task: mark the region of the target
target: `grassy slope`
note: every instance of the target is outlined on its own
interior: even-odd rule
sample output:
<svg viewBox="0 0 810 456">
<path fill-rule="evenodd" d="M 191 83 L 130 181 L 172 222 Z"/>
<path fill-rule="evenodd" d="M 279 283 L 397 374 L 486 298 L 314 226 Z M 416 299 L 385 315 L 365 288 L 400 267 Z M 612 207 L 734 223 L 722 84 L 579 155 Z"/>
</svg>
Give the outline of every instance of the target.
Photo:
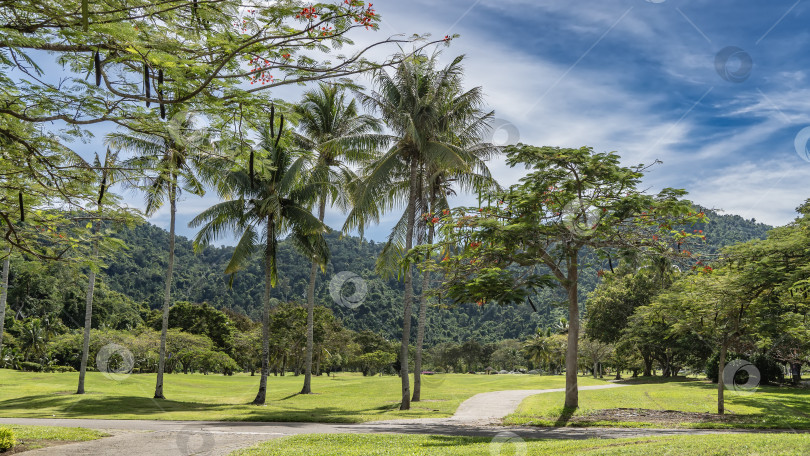
<svg viewBox="0 0 810 456">
<path fill-rule="evenodd" d="M 717 385 L 707 381 L 678 379 L 664 382 L 658 381 L 642 384 L 633 384 L 619 389 L 580 391 L 579 409 L 573 415 L 574 421 L 568 421 L 561 406 L 563 396 L 560 392 L 533 396 L 523 401 L 516 413 L 506 418 L 505 424 L 523 425 L 527 424 L 544 426 L 563 425 L 637 426 L 651 424 L 639 422 L 621 422 L 599 421 L 588 417 L 603 409 L 628 408 L 659 410 L 672 410 L 697 413 L 715 413 L 717 405 Z M 742 394 L 728 389 L 725 394 L 726 415 L 723 422 L 700 422 L 680 423 L 684 427 L 708 428 L 747 427 L 810 429 L 810 390 L 784 387 L 760 387 L 754 393 Z"/>
<path fill-rule="evenodd" d="M 166 400 L 152 400 L 155 378 L 153 374 L 132 375 L 121 381 L 111 380 L 98 373 L 87 373 L 87 394 L 81 397 L 74 394 L 78 373 L 51 374 L 31 373 L 0 369 L 0 417 L 106 418 L 119 419 L 283 421 L 326 422 L 360 422 L 385 419 L 451 416 L 462 401 L 478 393 L 498 390 L 559 388 L 564 386 L 564 376 L 497 375 L 493 376 L 454 374 L 423 377 L 423 403 L 412 403 L 412 410 L 404 412 L 397 411 L 400 394 L 399 377 L 364 377 L 354 374 L 338 374 L 337 378 L 313 377 L 313 395 L 298 396 L 304 377 L 269 377 L 267 406 L 261 407 L 248 405 L 256 395 L 259 376 L 239 375 L 234 376 L 170 374 L 165 381 Z M 604 382 L 587 378 L 580 378 L 581 385 L 604 384 Z"/>
<path fill-rule="evenodd" d="M 313 456 L 339 454 L 344 456 L 361 455 L 409 456 L 414 455 L 448 456 L 487 455 L 549 455 L 582 454 L 655 456 L 712 455 L 806 455 L 810 449 L 810 435 L 782 434 L 687 436 L 647 438 L 621 439 L 560 440 L 532 440 L 528 441 L 512 440 L 506 435 L 499 442 L 486 438 L 399 435 L 354 435 L 340 434 L 295 436 L 264 442 L 251 448 L 235 452 L 230 456 Z"/>
</svg>

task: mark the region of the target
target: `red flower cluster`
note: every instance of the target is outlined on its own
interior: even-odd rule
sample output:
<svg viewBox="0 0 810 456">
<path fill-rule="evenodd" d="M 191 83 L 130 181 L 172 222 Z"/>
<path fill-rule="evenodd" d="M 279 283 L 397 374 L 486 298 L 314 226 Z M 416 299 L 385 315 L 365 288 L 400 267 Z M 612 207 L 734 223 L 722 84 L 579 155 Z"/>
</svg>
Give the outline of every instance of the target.
<svg viewBox="0 0 810 456">
<path fill-rule="evenodd" d="M 475 249 L 481 246 L 481 243 L 479 242 L 474 241 L 470 243 L 470 247 L 474 249 Z"/>
<path fill-rule="evenodd" d="M 250 71 L 254 72 L 251 76 L 251 85 L 257 82 L 261 82 L 262 84 L 274 82 L 274 77 L 270 74 L 265 72 L 264 70 L 269 68 L 273 65 L 269 60 L 256 57 L 252 59 L 251 58 L 250 63 L 254 65 L 253 69 Z"/>
<path fill-rule="evenodd" d="M 297 19 L 303 18 L 308 19 L 314 19 L 318 17 L 316 10 L 314 7 L 310 7 L 312 8 L 303 8 L 303 10 L 299 13 L 296 16 Z"/>
</svg>

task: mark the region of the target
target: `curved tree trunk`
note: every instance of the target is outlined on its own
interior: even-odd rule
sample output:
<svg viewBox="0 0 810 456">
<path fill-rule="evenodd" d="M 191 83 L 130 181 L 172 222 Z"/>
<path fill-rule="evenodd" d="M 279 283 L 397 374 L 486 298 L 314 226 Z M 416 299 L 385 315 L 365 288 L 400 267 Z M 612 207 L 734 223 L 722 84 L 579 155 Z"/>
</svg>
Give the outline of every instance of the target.
<svg viewBox="0 0 810 456">
<path fill-rule="evenodd" d="M 419 402 L 421 399 L 421 382 L 422 360 L 422 354 L 426 324 L 427 298 L 426 294 L 430 284 L 430 274 L 427 270 L 423 271 L 421 295 L 420 298 L 420 306 L 417 331 L 417 340 L 415 353 L 414 376 L 414 384 L 412 402 Z M 434 234 L 434 226 L 429 226 L 428 233 L 427 243 L 432 245 Z M 430 208 L 433 209 L 433 204 Z M 427 256 L 426 260 L 430 259 Z"/>
<path fill-rule="evenodd" d="M 318 268 L 317 260 L 313 260 L 310 273 L 310 279 L 307 291 L 307 316 L 306 343 L 305 364 L 304 371 L 305 375 L 304 384 L 300 394 L 311 394 L 311 383 L 314 336 L 314 312 L 315 298 L 314 294 Z M 320 222 L 323 222 L 325 214 L 326 195 L 322 195 L 319 203 L 318 218 Z"/>
<path fill-rule="evenodd" d="M 566 356 L 566 386 L 564 406 L 567 408 L 578 408 L 578 385 L 577 372 L 578 364 L 577 360 L 578 352 L 579 316 L 577 291 L 578 271 L 578 250 L 576 249 L 569 253 L 567 277 L 568 282 L 566 288 L 568 293 L 569 309 L 569 318 L 568 341 Z"/>
<path fill-rule="evenodd" d="M 154 398 L 159 399 L 165 399 L 163 388 L 163 381 L 166 357 L 166 342 L 168 327 L 169 310 L 171 299 L 171 288 L 173 272 L 175 241 L 176 205 L 176 186 L 172 180 L 169 197 L 170 201 L 170 220 L 169 243 L 169 256 L 166 277 L 162 320 L 158 370 Z"/>
<path fill-rule="evenodd" d="M 4 329 L 4 324 L 6 308 L 10 262 L 11 249 L 9 248 L 7 252 L 7 257 L 3 260 L 2 279 L 2 284 L 0 284 L 0 354 L 2 354 L 2 348 Z"/>
<path fill-rule="evenodd" d="M 400 363 L 401 367 L 400 374 L 401 378 L 402 396 L 400 410 L 410 410 L 410 402 L 409 362 L 408 358 L 413 294 L 413 272 L 412 267 L 408 265 L 405 271 L 405 286 L 403 306 L 403 328 L 400 353 Z M 412 157 L 410 167 L 410 187 L 407 211 L 407 223 L 405 253 L 407 254 L 413 246 L 413 238 L 415 219 L 415 211 L 418 181 L 417 176 L 418 165 L 416 157 Z"/>
<path fill-rule="evenodd" d="M 96 272 L 91 268 L 88 274 L 88 286 L 87 290 L 83 339 L 82 354 L 80 366 L 78 387 L 76 394 L 85 394 L 85 377 L 89 353 L 89 347 L 93 307 L 93 300 Z M 98 257 L 98 241 L 94 239 L 92 255 L 94 259 Z"/>
<path fill-rule="evenodd" d="M 270 298 L 272 283 L 272 270 L 271 272 L 272 260 L 275 255 L 275 234 L 274 225 L 271 218 L 268 216 L 267 227 L 267 242 L 265 254 L 265 287 L 263 299 L 262 326 L 262 355 L 260 381 L 259 391 L 253 402 L 254 405 L 264 405 L 266 400 L 267 386 L 267 382 L 269 371 L 269 324 Z"/>
</svg>

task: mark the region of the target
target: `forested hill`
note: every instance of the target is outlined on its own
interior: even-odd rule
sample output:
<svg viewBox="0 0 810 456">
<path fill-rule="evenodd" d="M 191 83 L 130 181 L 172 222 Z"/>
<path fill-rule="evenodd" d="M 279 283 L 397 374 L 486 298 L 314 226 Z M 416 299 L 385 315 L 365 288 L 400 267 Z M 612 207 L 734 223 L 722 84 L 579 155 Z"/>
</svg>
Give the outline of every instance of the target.
<svg viewBox="0 0 810 456">
<path fill-rule="evenodd" d="M 320 274 L 316 290 L 316 303 L 330 307 L 348 328 L 356 330 L 367 329 L 384 334 L 388 339 L 399 339 L 402 320 L 401 283 L 395 280 L 386 280 L 374 273 L 374 262 L 383 244 L 352 237 L 341 238 L 337 233 L 327 235 L 332 256 L 324 274 Z M 231 288 L 223 270 L 232 253 L 233 247 L 208 247 L 198 254 L 194 253 L 190 239 L 179 237 L 176 244 L 176 261 L 174 275 L 173 301 L 207 302 L 219 308 L 225 308 L 244 313 L 255 319 L 259 319 L 263 282 L 262 262 L 258 255 L 236 278 Z M 439 305 L 431 308 L 426 343 L 430 345 L 447 340 L 461 341 L 473 338 L 483 341 L 525 337 L 540 327 L 552 326 L 565 314 L 564 297 L 556 290 L 545 290 L 540 295 L 536 314 L 529 306 L 502 307 L 468 305 L 451 309 Z M 150 224 L 144 224 L 120 234 L 130 248 L 111 261 L 105 273 L 105 282 L 110 288 L 154 309 L 161 305 L 167 256 L 168 233 Z M 709 211 L 710 222 L 701 227 L 707 237 L 707 250 L 714 251 L 725 245 L 765 236 L 769 226 L 734 215 L 719 215 Z M 304 302 L 310 264 L 285 241 L 279 252 L 279 284 L 273 291 L 275 297 L 288 301 Z M 352 271 L 366 280 L 367 293 L 361 305 L 353 309 L 336 304 L 329 295 L 328 280 L 341 271 Z M 583 299 L 597 284 L 596 267 L 586 266 L 582 272 L 580 290 Z"/>
</svg>

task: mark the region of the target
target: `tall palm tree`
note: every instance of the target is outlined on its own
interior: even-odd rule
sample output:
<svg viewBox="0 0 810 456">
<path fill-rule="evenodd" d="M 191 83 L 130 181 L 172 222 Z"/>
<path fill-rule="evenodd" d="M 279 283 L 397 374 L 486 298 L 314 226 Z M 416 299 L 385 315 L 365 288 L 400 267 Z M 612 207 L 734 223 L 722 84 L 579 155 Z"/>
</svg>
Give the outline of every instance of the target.
<svg viewBox="0 0 810 456">
<path fill-rule="evenodd" d="M 287 234 L 297 249 L 306 257 L 323 265 L 329 257 L 323 234 L 328 228 L 309 211 L 308 206 L 318 194 L 318 186 L 302 184 L 309 158 L 304 154 L 297 155 L 280 142 L 282 134 L 281 126 L 276 136 L 272 122 L 259 128 L 259 142 L 254 152 L 256 163 L 256 176 L 240 164 L 228 166 L 223 162 L 219 167 L 219 178 L 215 185 L 220 196 L 225 200 L 205 210 L 188 224 L 192 227 L 201 227 L 194 244 L 200 247 L 227 232 L 235 232 L 240 238 L 224 273 L 235 274 L 256 250 L 263 249 L 265 270 L 265 286 L 263 300 L 262 327 L 262 357 L 260 387 L 253 404 L 260 405 L 265 404 L 269 369 L 269 321 L 271 288 L 275 287 L 278 278 L 276 255 L 279 241 Z"/>
<path fill-rule="evenodd" d="M 394 236 L 397 240 L 397 249 L 406 255 L 413 247 L 416 214 L 421 202 L 420 193 L 423 186 L 419 174 L 420 166 L 427 170 L 450 170 L 471 172 L 474 161 L 471 151 L 487 130 L 492 113 L 484 113 L 481 109 L 483 98 L 480 87 L 465 92 L 462 88 L 462 57 L 457 57 L 451 64 L 437 70 L 437 54 L 430 57 L 419 55 L 406 60 L 390 75 L 383 69 L 374 74 L 375 90 L 367 95 L 357 91 L 357 96 L 367 108 L 379 114 L 391 132 L 391 147 L 364 169 L 364 178 L 354 196 L 354 208 L 349 214 L 344 229 L 357 228 L 361 230 L 368 221 L 378 221 L 383 212 L 404 203 L 406 207 L 401 224 L 405 228 Z M 410 390 L 408 356 L 413 295 L 413 270 L 407 264 L 402 272 L 405 284 L 403 303 L 403 332 L 400 350 L 402 393 L 401 410 L 410 409 Z M 498 149 L 489 144 L 480 147 L 493 153 Z"/>
<path fill-rule="evenodd" d="M 349 207 L 348 187 L 357 178 L 349 166 L 363 163 L 371 158 L 376 145 L 381 141 L 379 121 L 371 116 L 359 114 L 355 100 L 347 101 L 345 93 L 339 86 L 321 83 L 318 89 L 305 92 L 303 99 L 295 108 L 302 134 L 295 137 L 303 148 L 312 152 L 309 176 L 310 182 L 317 187 L 317 206 L 318 220 L 323 223 L 326 203 L 344 210 Z M 312 262 L 307 293 L 307 319 L 305 364 L 304 368 L 305 378 L 301 394 L 310 394 L 313 350 L 313 319 L 318 261 Z"/>
<path fill-rule="evenodd" d="M 205 193 L 204 187 L 197 174 L 210 157 L 205 153 L 208 149 L 207 135 L 195 129 L 193 117 L 184 111 L 176 111 L 168 124 L 130 125 L 131 133 L 113 133 L 107 136 L 107 144 L 113 147 L 133 152 L 137 155 L 127 161 L 127 166 L 143 170 L 144 175 L 142 189 L 145 193 L 146 215 L 151 216 L 168 200 L 170 207 L 169 246 L 164 295 L 161 336 L 157 377 L 154 398 L 165 399 L 163 388 L 163 381 L 166 357 L 166 342 L 174 262 L 176 210 L 177 199 L 183 191 L 200 196 Z"/>
<path fill-rule="evenodd" d="M 84 327 L 82 352 L 80 364 L 79 377 L 78 385 L 76 394 L 85 394 L 85 380 L 86 370 L 89 354 L 90 335 L 92 322 L 93 302 L 96 274 L 95 270 L 92 266 L 88 273 L 88 286 L 86 296 L 85 318 Z M 95 158 L 94 167 L 100 171 L 100 183 L 99 196 L 97 202 L 97 211 L 99 216 L 102 214 L 103 200 L 107 189 L 115 183 L 115 179 L 119 173 L 115 171 L 114 167 L 118 157 L 118 153 L 113 153 L 108 147 L 103 166 L 97 154 Z M 98 239 L 94 239 L 92 245 L 92 250 L 91 255 L 93 260 L 98 258 L 99 243 Z M 98 221 L 91 222 L 91 229 L 98 232 Z"/>
</svg>

